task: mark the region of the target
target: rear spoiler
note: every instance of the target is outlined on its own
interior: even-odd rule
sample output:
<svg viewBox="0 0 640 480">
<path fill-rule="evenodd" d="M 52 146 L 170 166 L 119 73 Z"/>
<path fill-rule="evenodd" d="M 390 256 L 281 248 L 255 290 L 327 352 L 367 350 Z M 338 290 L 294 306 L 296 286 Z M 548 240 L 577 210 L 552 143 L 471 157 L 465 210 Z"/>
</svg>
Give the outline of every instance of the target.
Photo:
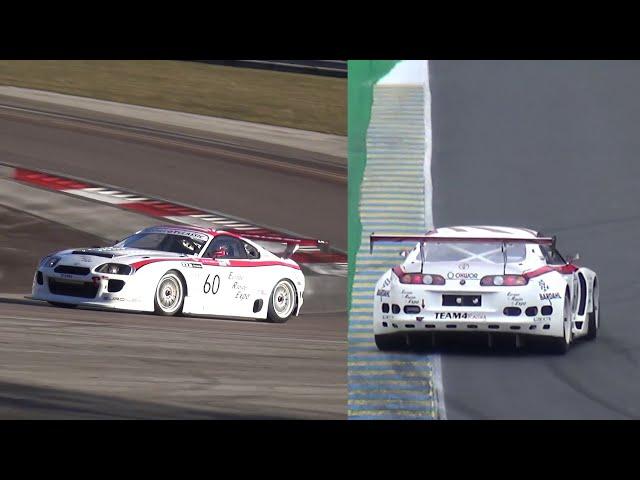
<svg viewBox="0 0 640 480">
<path fill-rule="evenodd" d="M 265 234 L 252 234 L 242 233 L 241 236 L 248 239 L 258 242 L 264 242 L 285 245 L 284 251 L 280 252 L 271 252 L 283 258 L 287 259 L 294 255 L 301 247 L 314 247 L 324 252 L 329 252 L 329 245 L 328 241 L 310 239 L 286 237 L 282 236 Z M 263 245 L 263 247 L 270 251 L 270 249 Z"/>
<path fill-rule="evenodd" d="M 537 237 L 533 238 L 503 237 L 494 238 L 480 237 L 438 237 L 431 235 L 377 235 L 373 232 L 370 236 L 370 254 L 372 253 L 374 244 L 380 242 L 420 242 L 421 246 L 425 242 L 443 243 L 468 242 L 486 242 L 523 243 L 529 243 L 543 245 L 555 245 L 556 241 L 556 237 Z"/>
</svg>

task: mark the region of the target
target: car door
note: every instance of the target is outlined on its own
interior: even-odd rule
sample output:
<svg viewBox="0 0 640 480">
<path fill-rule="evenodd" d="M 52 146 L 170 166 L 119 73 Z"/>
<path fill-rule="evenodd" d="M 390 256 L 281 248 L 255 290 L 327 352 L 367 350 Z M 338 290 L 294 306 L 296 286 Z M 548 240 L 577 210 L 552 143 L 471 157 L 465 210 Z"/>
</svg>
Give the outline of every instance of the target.
<svg viewBox="0 0 640 480">
<path fill-rule="evenodd" d="M 252 269 L 255 259 L 248 254 L 247 244 L 238 238 L 228 235 L 220 234 L 213 239 L 202 256 L 203 270 L 202 275 L 201 296 L 204 313 L 213 315 L 246 316 L 252 316 L 255 284 L 253 280 Z"/>
</svg>

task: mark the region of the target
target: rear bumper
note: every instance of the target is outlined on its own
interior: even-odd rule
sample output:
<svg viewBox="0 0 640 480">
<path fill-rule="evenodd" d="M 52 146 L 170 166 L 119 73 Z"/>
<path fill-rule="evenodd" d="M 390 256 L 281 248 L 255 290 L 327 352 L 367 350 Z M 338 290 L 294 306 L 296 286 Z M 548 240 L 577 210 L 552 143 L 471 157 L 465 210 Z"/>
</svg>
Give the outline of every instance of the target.
<svg viewBox="0 0 640 480">
<path fill-rule="evenodd" d="M 528 317 L 520 319 L 496 315 L 483 318 L 453 319 L 435 319 L 433 315 L 425 316 L 419 321 L 416 316 L 400 315 L 378 315 L 374 320 L 374 332 L 377 336 L 381 334 L 410 333 L 427 333 L 431 332 L 466 333 L 483 332 L 488 333 L 515 334 L 558 337 L 563 336 L 561 319 L 558 323 L 553 317 Z"/>
</svg>

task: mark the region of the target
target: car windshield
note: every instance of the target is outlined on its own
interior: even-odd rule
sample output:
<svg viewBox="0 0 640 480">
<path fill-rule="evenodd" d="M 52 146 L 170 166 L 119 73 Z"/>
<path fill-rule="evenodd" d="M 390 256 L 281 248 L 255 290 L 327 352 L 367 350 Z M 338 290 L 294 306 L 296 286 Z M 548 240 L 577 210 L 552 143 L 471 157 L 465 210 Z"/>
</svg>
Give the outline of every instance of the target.
<svg viewBox="0 0 640 480">
<path fill-rule="evenodd" d="M 430 262 L 475 262 L 496 263 L 500 264 L 504 263 L 504 258 L 501 242 L 475 242 L 460 242 L 452 243 L 446 242 L 440 243 L 430 242 L 426 242 L 424 248 L 425 261 Z M 506 251 L 507 263 L 521 262 L 525 259 L 526 253 L 526 248 L 524 243 L 505 243 Z"/>
<path fill-rule="evenodd" d="M 199 253 L 206 242 L 205 240 L 184 235 L 153 232 L 140 232 L 124 239 L 114 246 L 117 247 L 141 249 L 162 251 L 190 255 L 194 255 Z"/>
</svg>

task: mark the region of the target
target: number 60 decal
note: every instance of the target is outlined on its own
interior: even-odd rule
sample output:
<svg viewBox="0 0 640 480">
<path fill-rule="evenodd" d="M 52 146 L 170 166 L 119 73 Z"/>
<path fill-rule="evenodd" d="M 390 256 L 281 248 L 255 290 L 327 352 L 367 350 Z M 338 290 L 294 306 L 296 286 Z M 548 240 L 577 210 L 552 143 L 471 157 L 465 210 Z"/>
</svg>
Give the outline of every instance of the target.
<svg viewBox="0 0 640 480">
<path fill-rule="evenodd" d="M 208 275 L 205 281 L 203 288 L 204 293 L 207 294 L 211 292 L 211 293 L 215 295 L 218 292 L 220 284 L 220 277 L 216 274 L 213 279 L 210 283 L 209 280 L 210 275 Z"/>
</svg>

